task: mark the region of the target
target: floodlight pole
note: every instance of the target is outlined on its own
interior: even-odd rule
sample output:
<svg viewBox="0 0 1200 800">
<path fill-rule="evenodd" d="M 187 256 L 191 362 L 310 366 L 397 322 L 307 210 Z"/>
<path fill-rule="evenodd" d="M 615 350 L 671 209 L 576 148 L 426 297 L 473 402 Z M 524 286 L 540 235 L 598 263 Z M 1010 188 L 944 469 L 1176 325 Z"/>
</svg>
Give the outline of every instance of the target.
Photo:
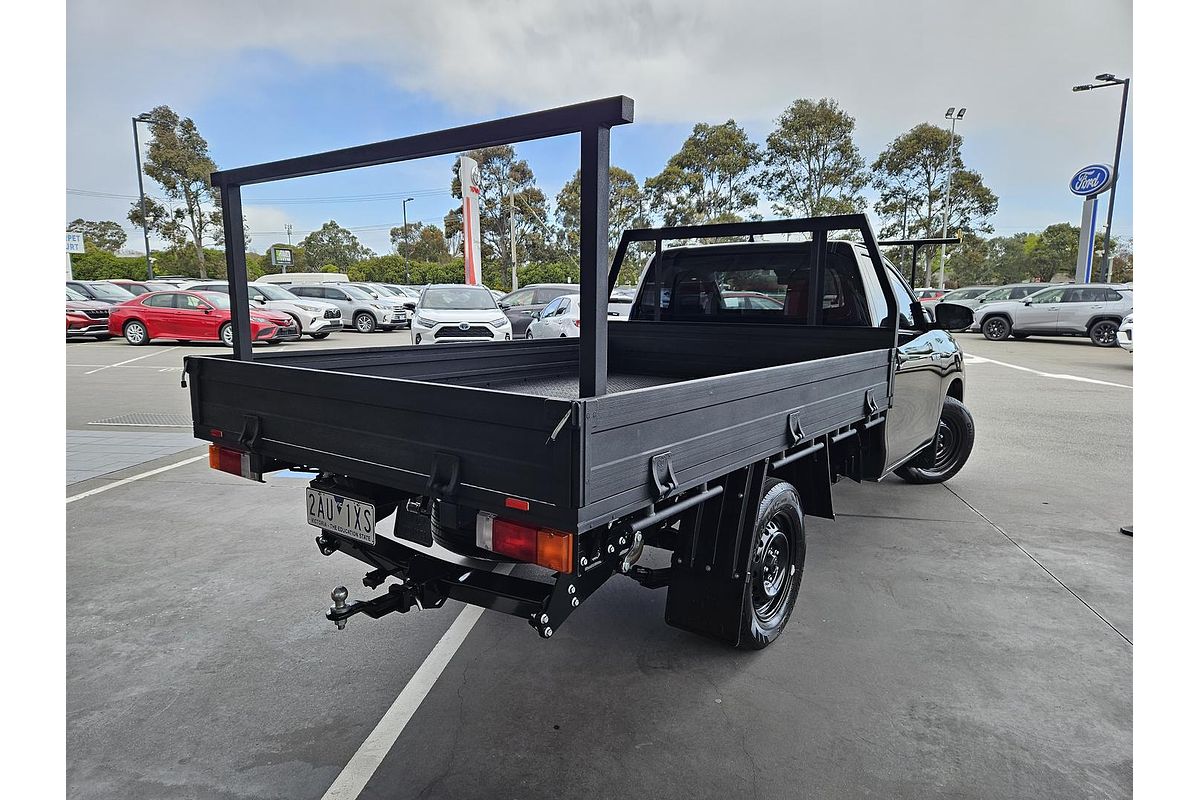
<svg viewBox="0 0 1200 800">
<path fill-rule="evenodd" d="M 951 107 L 945 114 L 951 121 L 951 137 L 949 145 L 949 152 L 945 190 L 942 239 L 948 238 L 948 219 L 950 207 L 950 197 L 951 177 L 953 172 L 955 148 L 955 127 L 957 120 L 965 116 L 966 108 L 959 109 L 956 117 L 954 114 L 955 108 Z M 946 246 L 944 243 L 941 247 L 941 256 L 939 266 L 939 290 L 945 290 L 945 274 Z"/>
<path fill-rule="evenodd" d="M 138 122 L 149 122 L 151 118 L 147 113 L 132 117 L 132 122 L 135 147 L 135 157 L 137 169 L 141 215 L 144 238 L 147 281 L 154 279 L 150 247 L 148 237 L 148 228 L 149 222 L 147 215 L 140 152 L 140 146 L 137 126 Z"/>
<path fill-rule="evenodd" d="M 1102 262 L 1101 272 L 1102 282 L 1108 282 L 1111 277 L 1111 254 L 1110 249 L 1112 222 L 1115 202 L 1115 192 L 1119 175 L 1119 167 L 1126 113 L 1129 88 L 1131 79 L 1127 78 L 1120 81 L 1123 85 L 1121 109 L 1120 113 L 1113 167 L 1112 183 L 1109 192 L 1109 199 L 1104 244 L 1104 256 Z"/>
</svg>

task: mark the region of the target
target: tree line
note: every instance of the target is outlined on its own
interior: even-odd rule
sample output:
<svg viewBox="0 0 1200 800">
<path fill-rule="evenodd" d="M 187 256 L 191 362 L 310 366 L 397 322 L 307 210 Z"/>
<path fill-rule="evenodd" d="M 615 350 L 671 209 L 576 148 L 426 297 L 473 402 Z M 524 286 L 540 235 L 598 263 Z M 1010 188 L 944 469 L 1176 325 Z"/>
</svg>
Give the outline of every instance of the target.
<svg viewBox="0 0 1200 800">
<path fill-rule="evenodd" d="M 873 188 L 879 238 L 942 236 L 943 215 L 948 214 L 948 229 L 964 237 L 947 262 L 947 278 L 955 284 L 1044 278 L 1072 268 L 1079 229 L 1059 222 L 1039 232 L 987 238 L 999 200 L 979 174 L 961 160 L 962 135 L 924 122 L 899 135 L 868 164 L 854 139 L 856 120 L 831 98 L 800 98 L 785 108 L 762 143 L 755 142 L 733 118 L 719 124 L 697 123 L 659 173 L 641 180 L 618 165 L 610 168 L 610 255 L 624 229 L 656 224 L 679 225 L 759 219 L 764 206 L 777 216 L 817 216 L 861 211 L 866 207 L 865 190 Z M 485 284 L 507 289 L 513 249 L 521 283 L 531 282 L 521 275 L 554 275 L 553 280 L 577 280 L 580 206 L 579 172 L 552 199 L 539 187 L 533 169 L 510 144 L 465 152 L 480 165 L 480 226 Z M 146 226 L 170 245 L 156 256 L 156 273 L 210 277 L 224 273 L 219 193 L 207 181 L 216 167 L 194 122 L 161 105 L 149 113 L 151 137 L 143 171 L 161 186 L 171 208 L 149 199 L 144 220 L 138 202 L 127 213 L 134 226 Z M 418 222 L 390 229 L 390 253 L 375 254 L 350 231 L 331 219 L 294 246 L 292 271 L 342 271 L 360 279 L 423 282 L 422 277 L 461 280 L 462 190 L 454 163 L 448 186 L 458 204 L 447 212 L 440 226 Z M 89 252 L 75 257 L 78 269 L 95 272 L 129 269 L 144 275 L 144 261 L 114 256 L 124 244 L 125 232 L 117 222 L 79 220 L 68 227 L 83 232 Z M 275 270 L 268 257 L 253 250 L 247 231 L 248 271 L 254 276 Z M 1132 275 L 1132 243 L 1126 239 L 1114 253 L 1114 261 Z M 631 258 L 622 271 L 621 283 L 635 283 L 641 259 Z M 924 248 L 926 275 L 937 251 Z M 948 165 L 953 169 L 948 191 L 945 178 Z"/>
</svg>

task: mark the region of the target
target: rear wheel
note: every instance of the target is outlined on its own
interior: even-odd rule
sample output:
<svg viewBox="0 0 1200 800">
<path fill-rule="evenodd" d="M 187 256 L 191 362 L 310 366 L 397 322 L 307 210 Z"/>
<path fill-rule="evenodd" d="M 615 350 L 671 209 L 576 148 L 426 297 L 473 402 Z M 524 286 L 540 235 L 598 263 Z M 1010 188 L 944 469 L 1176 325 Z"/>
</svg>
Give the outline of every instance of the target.
<svg viewBox="0 0 1200 800">
<path fill-rule="evenodd" d="M 132 320 L 125 324 L 123 331 L 124 336 L 129 344 L 139 346 L 147 344 L 150 340 L 146 327 L 140 320 Z"/>
<path fill-rule="evenodd" d="M 329 336 L 329 331 L 314 333 L 310 336 L 315 340 L 323 340 Z"/>
<path fill-rule="evenodd" d="M 1101 320 L 1092 324 L 1088 331 L 1089 337 L 1094 344 L 1101 347 L 1113 347 L 1117 345 L 1117 340 L 1116 336 L 1118 328 L 1118 324 L 1111 320 Z"/>
<path fill-rule="evenodd" d="M 972 416 L 963 403 L 952 397 L 946 397 L 934 441 L 923 451 L 906 464 L 894 471 L 897 475 L 907 482 L 915 484 L 928 484 L 941 483 L 953 477 L 965 464 L 973 449 L 975 430 Z"/>
<path fill-rule="evenodd" d="M 377 326 L 377 322 L 372 314 L 364 312 L 360 312 L 354 316 L 354 321 L 355 329 L 362 333 L 369 333 L 374 332 Z"/>
<path fill-rule="evenodd" d="M 1008 337 L 1011 331 L 1011 326 L 1008 320 L 1001 316 L 994 316 L 986 319 L 982 324 L 981 329 L 986 339 L 995 341 L 999 341 Z"/>
<path fill-rule="evenodd" d="M 527 330 L 525 336 L 526 340 L 531 340 L 535 338 L 533 334 L 532 330 Z"/>
<path fill-rule="evenodd" d="M 757 511 L 750 565 L 750 574 L 742 602 L 742 622 L 738 648 L 756 650 L 765 648 L 781 634 L 793 610 L 801 581 L 806 549 L 802 508 L 797 491 L 791 484 L 774 478 L 765 481 L 764 492 Z"/>
<path fill-rule="evenodd" d="M 224 323 L 219 330 L 219 336 L 221 343 L 228 347 L 233 347 L 234 343 L 233 332 L 231 323 Z"/>
</svg>

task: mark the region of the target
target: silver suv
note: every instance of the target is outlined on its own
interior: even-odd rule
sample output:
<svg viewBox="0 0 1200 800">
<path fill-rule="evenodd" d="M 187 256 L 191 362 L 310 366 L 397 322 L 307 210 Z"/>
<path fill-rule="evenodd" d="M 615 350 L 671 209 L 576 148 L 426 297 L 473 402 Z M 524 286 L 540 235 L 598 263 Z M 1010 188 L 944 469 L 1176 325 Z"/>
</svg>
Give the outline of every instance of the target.
<svg viewBox="0 0 1200 800">
<path fill-rule="evenodd" d="M 382 298 L 375 297 L 364 289 L 345 283 L 322 283 L 318 284 L 294 284 L 288 286 L 288 291 L 300 298 L 309 298 L 332 303 L 340 309 L 344 320 L 350 321 L 355 331 L 369 333 L 378 329 L 391 330 L 400 327 L 406 322 L 407 316 L 401 305 L 387 302 Z"/>
<path fill-rule="evenodd" d="M 1096 346 L 1111 347 L 1117 346 L 1117 331 L 1123 318 L 1132 311 L 1132 289 L 1125 284 L 1062 284 L 1044 289 L 1019 300 L 991 302 L 978 308 L 975 313 L 975 323 L 987 339 L 999 341 L 1009 337 L 1023 339 L 1033 335 L 1087 335 Z"/>
<path fill-rule="evenodd" d="M 251 300 L 267 308 L 287 314 L 295 320 L 302 334 L 310 335 L 314 339 L 325 339 L 330 333 L 343 329 L 343 320 L 340 308 L 328 302 L 298 297 L 279 285 L 264 283 L 248 283 L 249 295 Z M 218 292 L 224 294 L 229 294 L 228 283 L 223 281 L 189 283 L 186 288 L 190 290 Z"/>
</svg>

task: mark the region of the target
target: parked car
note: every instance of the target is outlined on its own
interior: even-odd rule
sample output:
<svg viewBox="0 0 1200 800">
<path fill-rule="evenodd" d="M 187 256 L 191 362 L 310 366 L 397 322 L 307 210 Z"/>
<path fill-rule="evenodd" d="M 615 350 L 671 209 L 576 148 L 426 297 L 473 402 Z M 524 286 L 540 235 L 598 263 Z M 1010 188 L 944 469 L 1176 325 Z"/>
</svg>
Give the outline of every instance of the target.
<svg viewBox="0 0 1200 800">
<path fill-rule="evenodd" d="M 113 305 L 124 302 L 135 297 L 133 293 L 121 287 L 107 281 L 90 281 L 68 280 L 66 286 L 82 295 L 87 299 Z"/>
<path fill-rule="evenodd" d="M 509 320 L 515 337 L 523 337 L 526 330 L 536 315 L 550 302 L 556 298 L 565 294 L 579 292 L 579 286 L 575 284 L 531 284 L 504 295 L 498 302 Z"/>
<path fill-rule="evenodd" d="M 1119 346 L 1129 352 L 1133 353 L 1133 316 L 1130 312 L 1122 321 L 1117 331 L 1117 342 Z"/>
<path fill-rule="evenodd" d="M 142 281 L 126 279 L 111 279 L 107 282 L 121 287 L 136 296 L 142 294 L 153 291 L 158 291 L 171 290 L 179 287 L 174 283 L 156 280 L 154 281 Z"/>
<path fill-rule="evenodd" d="M 1036 283 L 1015 283 L 995 287 L 977 297 L 975 307 L 993 302 L 1022 299 L 1034 293 L 1058 284 Z"/>
<path fill-rule="evenodd" d="M 417 304 L 412 321 L 413 342 L 418 345 L 452 342 L 506 341 L 513 339 L 513 327 L 491 293 L 484 286 L 459 284 L 435 284 L 425 288 Z"/>
<path fill-rule="evenodd" d="M 607 315 L 609 319 L 628 320 L 636 294 L 637 287 L 631 286 L 617 286 L 610 295 L 607 308 Z"/>
<path fill-rule="evenodd" d="M 921 287 L 913 290 L 917 297 L 919 302 L 925 303 L 938 300 L 946 293 L 945 290 L 931 287 Z"/>
<path fill-rule="evenodd" d="M 353 282 L 348 285 L 357 286 L 376 296 L 379 302 L 401 307 L 405 313 L 405 321 L 400 325 L 401 329 L 410 327 L 411 314 L 416 304 L 416 299 L 410 298 L 406 292 L 381 283 L 371 282 Z"/>
<path fill-rule="evenodd" d="M 1018 340 L 1033 335 L 1087 335 L 1096 346 L 1112 347 L 1117 345 L 1117 330 L 1122 320 L 1132 309 L 1132 290 L 1120 284 L 1067 284 L 1044 289 L 1020 300 L 992 302 L 978 308 L 975 313 L 975 323 L 987 339 L 999 341 L 1011 335 Z"/>
<path fill-rule="evenodd" d="M 108 320 L 111 306 L 106 303 L 90 300 L 80 293 L 66 287 L 66 337 L 87 337 L 103 340 L 109 339 Z"/>
<path fill-rule="evenodd" d="M 286 314 L 292 318 L 302 333 L 309 335 L 314 339 L 324 339 L 332 332 L 342 330 L 344 323 L 341 311 L 336 305 L 322 300 L 302 299 L 281 286 L 272 284 L 248 283 L 250 300 L 269 309 Z M 190 284 L 189 289 L 197 291 L 213 291 L 228 295 L 229 291 L 228 283 L 224 281 Z"/>
<path fill-rule="evenodd" d="M 570 338 L 579 336 L 580 322 L 579 294 L 571 294 L 558 297 L 545 306 L 531 322 L 526 330 L 525 339 L 552 338 Z"/>
<path fill-rule="evenodd" d="M 290 273 L 275 273 L 262 275 L 256 282 L 278 284 L 282 285 L 299 284 L 342 283 L 349 282 L 349 277 L 345 274 L 339 273 L 309 272 L 305 273 L 297 272 Z"/>
<path fill-rule="evenodd" d="M 233 337 L 229 297 L 223 293 L 177 290 L 146 293 L 111 308 L 108 324 L 109 334 L 122 335 L 132 345 L 144 345 L 155 339 L 172 339 L 182 341 L 219 341 L 228 346 L 233 345 Z M 250 309 L 251 340 L 270 343 L 300 339 L 300 329 L 288 315 L 267 309 Z"/>
<path fill-rule="evenodd" d="M 970 286 L 956 289 L 946 293 L 936 300 L 937 303 L 948 302 L 965 306 L 974 310 L 980 305 L 980 297 L 997 287 L 989 286 Z"/>
<path fill-rule="evenodd" d="M 344 283 L 316 283 L 312 284 L 294 284 L 286 287 L 289 292 L 300 298 L 326 301 L 339 308 L 344 320 L 350 320 L 355 331 L 369 333 L 379 330 L 392 330 L 403 325 L 407 318 L 407 314 L 401 305 L 384 300 L 359 287 Z"/>
</svg>

